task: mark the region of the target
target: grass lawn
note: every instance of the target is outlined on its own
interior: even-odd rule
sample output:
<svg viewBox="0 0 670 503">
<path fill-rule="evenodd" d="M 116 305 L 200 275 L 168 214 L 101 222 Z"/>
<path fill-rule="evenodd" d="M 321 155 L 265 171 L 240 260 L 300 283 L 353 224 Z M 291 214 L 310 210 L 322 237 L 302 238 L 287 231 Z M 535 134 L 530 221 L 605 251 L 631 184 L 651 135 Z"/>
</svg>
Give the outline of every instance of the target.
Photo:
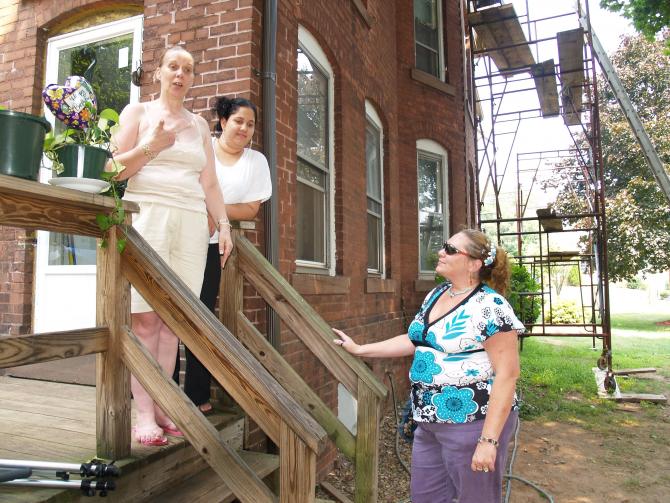
<svg viewBox="0 0 670 503">
<path fill-rule="evenodd" d="M 522 374 L 518 387 L 522 395 L 523 403 L 521 411 L 522 418 L 550 420 L 579 424 L 587 428 L 608 429 L 616 419 L 610 412 L 616 407 L 616 402 L 600 399 L 597 395 L 594 375 L 591 369 L 596 365 L 602 346 L 601 341 L 596 341 L 596 350 L 592 349 L 592 339 L 548 337 L 534 337 L 525 340 L 521 354 Z M 670 313 L 621 314 L 612 316 L 613 336 L 613 369 L 655 367 L 660 376 L 670 377 L 670 326 L 657 326 L 655 322 L 670 319 Z M 618 375 L 617 380 L 622 392 L 657 393 L 667 393 L 668 388 L 667 381 L 645 378 L 625 378 Z M 644 410 L 652 416 L 658 413 L 656 405 L 643 403 Z"/>
</svg>

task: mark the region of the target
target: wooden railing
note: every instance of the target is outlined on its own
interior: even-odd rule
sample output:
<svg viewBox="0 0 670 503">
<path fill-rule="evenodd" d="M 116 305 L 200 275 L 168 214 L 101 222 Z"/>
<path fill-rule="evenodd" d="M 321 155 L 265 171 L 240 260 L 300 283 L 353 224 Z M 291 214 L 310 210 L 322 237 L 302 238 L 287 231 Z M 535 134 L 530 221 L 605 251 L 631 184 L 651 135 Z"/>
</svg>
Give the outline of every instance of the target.
<svg viewBox="0 0 670 503">
<path fill-rule="evenodd" d="M 223 322 L 243 343 L 287 391 L 317 420 L 340 451 L 355 464 L 355 502 L 368 503 L 377 501 L 378 467 L 378 435 L 382 401 L 387 397 L 387 390 L 364 363 L 332 343 L 334 335 L 330 327 L 284 278 L 238 230 L 233 230 L 235 248 L 223 272 L 222 282 L 226 293 L 222 295 L 221 314 Z M 357 432 L 355 437 L 328 407 L 270 344 L 267 340 L 244 315 L 242 310 L 243 292 L 243 279 L 247 280 L 276 312 L 289 329 L 295 334 L 332 374 L 357 400 Z"/>
<path fill-rule="evenodd" d="M 129 377 L 132 372 L 162 409 L 172 418 L 198 452 L 218 474 L 241 502 L 313 502 L 315 495 L 316 457 L 325 445 L 326 433 L 197 298 L 130 226 L 120 226 L 108 235 L 108 248 L 99 248 L 97 259 L 97 327 L 75 331 L 0 337 L 0 368 L 97 353 L 97 457 L 117 459 L 130 455 L 131 411 Z M 280 448 L 280 494 L 278 499 L 235 452 L 219 439 L 217 432 L 179 388 L 162 370 L 130 329 L 129 283 L 136 287 L 166 323 L 186 344 L 245 411 Z M 0 225 L 55 231 L 100 238 L 101 233 L 96 223 L 96 214 L 108 212 L 114 207 L 111 199 L 0 175 Z M 121 238 L 128 241 L 123 255 L 116 252 L 116 241 Z M 138 209 L 135 205 L 125 203 L 128 214 Z"/>
</svg>

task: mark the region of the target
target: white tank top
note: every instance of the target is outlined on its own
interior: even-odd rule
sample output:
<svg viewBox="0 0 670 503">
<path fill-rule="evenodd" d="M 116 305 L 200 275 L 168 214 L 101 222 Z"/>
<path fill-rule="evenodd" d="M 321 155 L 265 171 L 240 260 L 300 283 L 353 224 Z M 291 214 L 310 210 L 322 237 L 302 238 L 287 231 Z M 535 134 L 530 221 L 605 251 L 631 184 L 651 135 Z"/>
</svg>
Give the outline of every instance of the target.
<svg viewBox="0 0 670 503">
<path fill-rule="evenodd" d="M 192 113 L 190 125 L 177 133 L 174 145 L 160 152 L 134 175 L 129 178 L 124 197 L 125 200 L 141 203 L 157 203 L 179 208 L 206 213 L 205 196 L 200 180 L 200 175 L 206 164 L 206 158 L 202 137 Z M 155 126 L 151 121 L 146 132 L 137 144 L 141 144 Z M 145 103 L 145 115 L 149 117 Z"/>
</svg>

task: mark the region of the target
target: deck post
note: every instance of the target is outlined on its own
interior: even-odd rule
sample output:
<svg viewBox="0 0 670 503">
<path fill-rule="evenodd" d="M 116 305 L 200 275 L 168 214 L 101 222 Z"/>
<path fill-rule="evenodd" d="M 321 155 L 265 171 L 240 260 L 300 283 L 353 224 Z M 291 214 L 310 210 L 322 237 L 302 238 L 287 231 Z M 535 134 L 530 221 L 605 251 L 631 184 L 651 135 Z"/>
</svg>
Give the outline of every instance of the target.
<svg viewBox="0 0 670 503">
<path fill-rule="evenodd" d="M 131 434 L 130 373 L 123 363 L 121 354 L 122 346 L 121 341 L 126 326 L 130 326 L 130 294 L 129 283 L 121 272 L 121 263 L 120 254 L 117 250 L 117 236 L 116 229 L 111 229 L 107 236 L 107 244 L 106 248 L 97 247 L 97 273 L 96 324 L 109 327 L 109 337 L 108 350 L 97 354 L 96 367 L 96 448 L 97 456 L 104 459 L 117 459 L 130 456 Z"/>
<path fill-rule="evenodd" d="M 378 448 L 380 413 L 380 399 L 367 385 L 363 380 L 359 379 L 358 384 L 357 411 L 357 423 L 355 473 L 355 503 L 376 503 L 378 495 Z"/>
<path fill-rule="evenodd" d="M 239 261 L 237 247 L 235 246 L 222 271 L 219 292 L 220 305 L 219 318 L 223 325 L 227 327 L 232 334 L 237 338 L 237 312 L 243 310 L 243 276 L 239 268 Z M 237 238 L 241 235 L 242 231 L 234 227 L 232 234 L 233 243 L 237 243 Z"/>
<path fill-rule="evenodd" d="M 280 503 L 312 503 L 315 499 L 316 471 L 316 455 L 288 425 L 282 421 L 280 429 L 280 444 L 279 448 L 280 464 Z"/>
</svg>

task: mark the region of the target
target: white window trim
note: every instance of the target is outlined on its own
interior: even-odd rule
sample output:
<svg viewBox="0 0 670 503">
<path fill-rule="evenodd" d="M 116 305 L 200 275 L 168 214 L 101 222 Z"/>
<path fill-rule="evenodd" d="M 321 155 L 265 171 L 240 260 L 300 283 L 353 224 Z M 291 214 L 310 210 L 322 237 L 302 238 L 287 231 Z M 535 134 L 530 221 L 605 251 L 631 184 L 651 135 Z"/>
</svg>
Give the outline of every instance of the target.
<svg viewBox="0 0 670 503">
<path fill-rule="evenodd" d="M 418 162 L 420 153 L 424 153 L 441 158 L 442 162 L 442 175 L 443 213 L 443 240 L 448 239 L 450 231 L 450 218 L 449 203 L 450 199 L 449 186 L 449 179 L 448 152 L 441 144 L 429 139 L 420 139 L 416 141 L 416 148 L 417 152 L 416 161 L 417 177 L 418 175 Z M 418 252 L 417 261 L 419 278 L 434 278 L 434 271 L 421 271 L 421 264 L 420 249 L 417 248 Z M 420 220 L 418 209 L 418 197 L 417 199 L 417 243 L 418 243 Z M 418 182 L 417 184 L 417 194 L 418 192 Z"/>
<path fill-rule="evenodd" d="M 444 1 L 438 0 L 437 5 L 438 40 L 438 67 L 440 75 L 437 78 L 443 82 L 445 82 L 446 68 L 444 50 L 443 12 L 442 5 Z M 412 1 L 412 26 L 414 33 L 415 67 L 416 69 L 416 46 L 417 44 L 415 28 L 414 6 L 414 0 Z"/>
<path fill-rule="evenodd" d="M 381 119 L 374 107 L 367 99 L 365 105 L 366 120 L 372 123 L 378 129 L 379 135 L 380 184 L 381 186 L 381 237 L 380 241 L 381 251 L 381 266 L 380 270 L 371 269 L 367 269 L 368 273 L 377 275 L 381 274 L 382 279 L 386 277 L 385 234 L 385 216 L 384 193 L 384 131 Z M 367 207 L 367 199 L 366 201 L 366 209 Z"/>
<path fill-rule="evenodd" d="M 335 178 L 334 173 L 335 162 L 334 111 L 334 72 L 325 53 L 321 48 L 315 37 L 303 26 L 299 24 L 298 39 L 300 48 L 327 74 L 328 80 L 328 158 L 327 162 L 329 187 L 328 192 L 328 226 L 326 240 L 326 248 L 327 264 L 318 263 L 310 261 L 300 260 L 295 261 L 296 265 L 301 268 L 317 270 L 326 270 L 330 276 L 335 276 L 335 253 L 336 247 L 334 189 Z"/>
</svg>

